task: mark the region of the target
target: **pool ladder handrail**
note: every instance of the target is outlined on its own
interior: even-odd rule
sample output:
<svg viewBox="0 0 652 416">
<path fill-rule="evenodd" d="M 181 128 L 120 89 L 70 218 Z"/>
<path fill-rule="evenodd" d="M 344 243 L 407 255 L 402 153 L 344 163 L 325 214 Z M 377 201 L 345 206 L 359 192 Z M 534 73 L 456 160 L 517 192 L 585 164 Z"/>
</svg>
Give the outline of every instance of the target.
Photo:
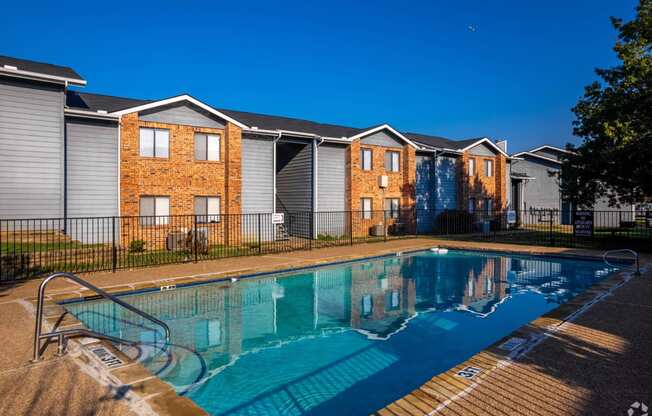
<svg viewBox="0 0 652 416">
<path fill-rule="evenodd" d="M 635 275 L 640 276 L 640 267 L 639 256 L 638 252 L 635 251 L 631 249 L 613 249 L 615 250 L 610 250 L 606 251 L 603 255 L 603 261 L 608 265 L 614 267 L 607 259 L 607 255 L 620 252 L 622 253 L 624 252 L 629 253 L 633 255 L 635 259 L 635 263 L 636 267 Z"/>
<path fill-rule="evenodd" d="M 83 335 L 84 336 L 111 341 L 119 344 L 130 345 L 139 345 L 140 342 L 127 340 L 103 334 L 84 328 L 76 328 L 42 333 L 43 307 L 45 290 L 47 285 L 53 280 L 59 278 L 66 278 L 94 292 L 100 296 L 113 302 L 142 317 L 143 318 L 156 324 L 163 328 L 165 335 L 165 339 L 164 350 L 170 343 L 170 328 L 166 323 L 158 319 L 111 294 L 99 288 L 71 273 L 61 272 L 52 274 L 48 277 L 40 284 L 38 292 L 36 316 L 36 323 L 34 335 L 34 341 L 33 362 L 40 361 L 42 357 L 41 350 L 42 345 L 41 341 L 57 338 L 58 346 L 57 353 L 62 356 L 64 349 L 64 342 L 67 337 Z"/>
</svg>

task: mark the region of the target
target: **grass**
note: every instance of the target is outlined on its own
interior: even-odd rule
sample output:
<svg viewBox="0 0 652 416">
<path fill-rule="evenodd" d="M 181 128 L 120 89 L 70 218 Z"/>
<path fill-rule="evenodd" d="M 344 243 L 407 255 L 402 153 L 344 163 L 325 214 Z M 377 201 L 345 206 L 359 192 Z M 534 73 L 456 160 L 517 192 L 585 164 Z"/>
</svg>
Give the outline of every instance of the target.
<svg viewBox="0 0 652 416">
<path fill-rule="evenodd" d="M 81 249 L 105 246 L 105 244 L 101 243 L 95 244 L 88 244 L 68 241 L 56 242 L 44 242 L 46 243 L 33 242 L 7 241 L 7 242 L 0 242 L 0 253 L 5 254 L 37 252 L 76 249 Z"/>
</svg>

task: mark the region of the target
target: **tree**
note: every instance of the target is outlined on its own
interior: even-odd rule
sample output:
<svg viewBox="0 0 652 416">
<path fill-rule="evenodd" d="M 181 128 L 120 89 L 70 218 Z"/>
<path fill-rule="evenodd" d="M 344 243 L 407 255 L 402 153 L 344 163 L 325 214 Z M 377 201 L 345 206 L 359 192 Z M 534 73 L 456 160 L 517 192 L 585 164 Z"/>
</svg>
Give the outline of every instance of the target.
<svg viewBox="0 0 652 416">
<path fill-rule="evenodd" d="M 567 145 L 567 150 L 572 151 L 562 159 L 561 190 L 563 197 L 578 206 L 591 206 L 597 198 L 606 197 L 612 205 L 644 202 L 652 200 L 652 6 L 652 0 L 640 0 L 635 19 L 626 23 L 617 18 L 611 17 L 612 25 L 619 33 L 614 50 L 622 64 L 610 69 L 595 69 L 601 79 L 585 87 L 584 95 L 573 109 L 576 119 L 573 123 L 575 135 L 584 139 L 579 146 Z"/>
</svg>

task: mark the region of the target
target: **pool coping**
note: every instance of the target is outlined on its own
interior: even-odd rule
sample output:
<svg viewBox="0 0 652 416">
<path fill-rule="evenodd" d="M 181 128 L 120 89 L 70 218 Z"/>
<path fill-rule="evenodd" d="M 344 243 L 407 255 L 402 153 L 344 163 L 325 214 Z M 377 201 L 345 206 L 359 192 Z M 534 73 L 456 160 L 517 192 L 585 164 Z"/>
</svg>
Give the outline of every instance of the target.
<svg viewBox="0 0 652 416">
<path fill-rule="evenodd" d="M 544 339 L 548 334 L 600 300 L 611 291 L 625 283 L 631 273 L 620 271 L 596 283 L 569 301 L 517 329 L 458 365 L 436 375 L 427 383 L 383 408 L 371 412 L 386 416 L 405 413 L 420 414 L 431 414 L 472 387 L 477 381 L 487 377 L 492 370 L 518 358 L 524 352 L 532 348 Z M 84 351 L 85 362 L 90 359 L 101 365 L 101 361 L 87 350 L 94 346 L 102 346 L 119 358 L 124 363 L 114 369 L 106 369 L 106 376 L 119 388 L 126 386 L 141 397 L 144 402 L 158 415 L 207 415 L 204 410 L 187 397 L 179 396 L 172 386 L 153 374 L 141 364 L 121 352 L 108 341 L 96 340 L 82 344 L 76 339 L 71 339 L 75 346 Z M 254 272 L 248 270 L 180 277 L 109 287 L 103 290 L 118 296 L 124 296 L 161 291 L 162 287 L 172 285 L 176 288 L 190 287 L 209 284 L 229 283 L 234 279 L 253 279 L 272 275 L 281 275 L 318 268 L 365 261 L 427 251 L 427 247 L 417 247 L 369 256 L 345 256 L 339 260 L 316 260 L 307 265 Z M 63 308 L 67 304 L 93 300 L 102 298 L 89 290 L 83 289 L 59 292 L 46 298 L 43 305 L 52 312 L 44 314 L 47 324 L 69 328 L 84 325 Z M 448 249 L 488 253 L 543 256 L 550 258 L 577 259 L 594 261 L 603 259 L 597 254 L 553 253 L 542 251 L 504 247 L 479 248 L 456 245 Z M 528 340 L 513 351 L 506 352 L 499 347 L 512 338 L 522 338 Z M 482 372 L 469 380 L 456 375 L 468 367 L 480 368 Z M 430 383 L 437 378 L 447 380 L 447 388 L 441 388 L 439 384 Z M 431 410 L 424 411 L 423 402 L 430 404 Z M 30 297 L 29 302 L 35 303 L 36 299 Z M 624 256 L 621 260 L 630 260 Z"/>
</svg>

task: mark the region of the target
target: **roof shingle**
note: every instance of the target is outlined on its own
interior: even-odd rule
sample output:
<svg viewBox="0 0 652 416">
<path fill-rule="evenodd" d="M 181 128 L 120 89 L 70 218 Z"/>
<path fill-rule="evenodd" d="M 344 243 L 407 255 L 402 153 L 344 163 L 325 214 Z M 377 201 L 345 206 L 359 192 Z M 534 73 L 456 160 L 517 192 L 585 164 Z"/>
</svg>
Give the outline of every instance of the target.
<svg viewBox="0 0 652 416">
<path fill-rule="evenodd" d="M 0 56 L 0 66 L 8 65 L 13 66 L 20 70 L 32 72 L 47 75 L 73 79 L 76 80 L 85 81 L 76 71 L 69 67 L 28 60 L 5 56 Z"/>
</svg>

